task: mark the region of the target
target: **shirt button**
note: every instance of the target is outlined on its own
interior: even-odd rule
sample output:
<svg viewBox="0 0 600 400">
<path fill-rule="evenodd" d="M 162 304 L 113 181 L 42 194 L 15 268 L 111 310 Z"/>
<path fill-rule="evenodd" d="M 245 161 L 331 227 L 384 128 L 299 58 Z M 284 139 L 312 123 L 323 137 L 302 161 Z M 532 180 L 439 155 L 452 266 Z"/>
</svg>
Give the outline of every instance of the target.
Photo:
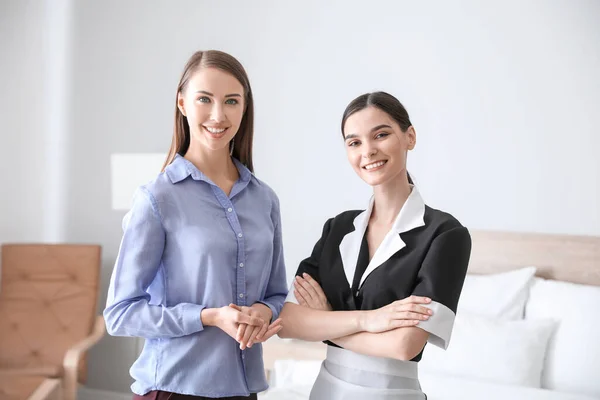
<svg viewBox="0 0 600 400">
<path fill-rule="evenodd" d="M 233 210 L 231 207 L 227 209 L 228 212 L 232 212 Z"/>
<path fill-rule="evenodd" d="M 244 263 L 240 263 L 239 266 L 241 268 L 245 267 L 244 266 Z"/>
<path fill-rule="evenodd" d="M 242 233 L 238 233 L 238 237 L 241 238 L 243 237 L 243 234 Z"/>
<path fill-rule="evenodd" d="M 239 296 L 241 298 L 245 297 L 244 296 L 243 293 L 240 293 Z"/>
</svg>

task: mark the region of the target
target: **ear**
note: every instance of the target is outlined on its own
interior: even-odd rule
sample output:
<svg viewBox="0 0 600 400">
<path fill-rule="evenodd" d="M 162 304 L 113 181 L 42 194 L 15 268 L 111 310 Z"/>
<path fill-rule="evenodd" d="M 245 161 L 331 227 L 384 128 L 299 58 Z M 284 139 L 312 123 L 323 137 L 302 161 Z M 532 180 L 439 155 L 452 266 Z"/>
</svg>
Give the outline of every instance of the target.
<svg viewBox="0 0 600 400">
<path fill-rule="evenodd" d="M 183 96 L 181 92 L 179 92 L 177 98 L 177 106 L 184 117 L 186 114 L 184 104 L 184 100 Z"/>
<path fill-rule="evenodd" d="M 413 126 L 412 125 L 407 129 L 406 133 L 408 142 L 408 150 L 413 150 L 416 144 L 416 132 Z"/>
</svg>

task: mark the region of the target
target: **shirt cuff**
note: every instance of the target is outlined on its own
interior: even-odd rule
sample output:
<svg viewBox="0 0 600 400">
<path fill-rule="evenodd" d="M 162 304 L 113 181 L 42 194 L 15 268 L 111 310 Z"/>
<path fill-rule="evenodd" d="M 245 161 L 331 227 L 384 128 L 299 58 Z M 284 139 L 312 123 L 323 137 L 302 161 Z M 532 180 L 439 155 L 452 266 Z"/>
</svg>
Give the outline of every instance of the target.
<svg viewBox="0 0 600 400">
<path fill-rule="evenodd" d="M 294 286 L 293 281 L 289 289 L 288 294 L 284 302 L 284 303 L 287 302 L 293 303 L 299 305 L 299 303 L 294 293 Z"/>
<path fill-rule="evenodd" d="M 450 340 L 455 318 L 455 313 L 443 304 L 433 301 L 425 307 L 429 307 L 433 312 L 433 314 L 428 320 L 419 322 L 417 326 L 430 333 L 428 340 L 431 344 L 443 349 L 447 349 Z"/>
<path fill-rule="evenodd" d="M 181 314 L 180 316 L 182 323 L 183 330 L 185 335 L 187 335 L 201 331 L 204 329 L 201 318 L 201 313 L 205 306 L 201 305 L 193 304 L 189 303 L 181 304 Z"/>
<path fill-rule="evenodd" d="M 256 302 L 266 306 L 271 310 L 272 314 L 271 320 L 269 323 L 269 324 L 271 323 L 278 318 L 278 314 L 276 311 L 275 307 L 265 301 L 258 301 Z"/>
</svg>

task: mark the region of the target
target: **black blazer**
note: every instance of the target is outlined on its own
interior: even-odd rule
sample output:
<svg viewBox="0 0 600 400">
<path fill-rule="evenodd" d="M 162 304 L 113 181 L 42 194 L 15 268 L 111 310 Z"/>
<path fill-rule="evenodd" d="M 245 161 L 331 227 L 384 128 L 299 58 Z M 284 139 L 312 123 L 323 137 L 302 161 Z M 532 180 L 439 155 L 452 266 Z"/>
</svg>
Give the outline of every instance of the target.
<svg viewBox="0 0 600 400">
<path fill-rule="evenodd" d="M 429 207 L 424 204 L 417 190 L 415 187 L 399 214 L 392 228 L 379 247 L 370 262 L 365 233 L 372 207 L 372 203 L 367 210 L 346 211 L 326 221 L 321 237 L 315 245 L 311 255 L 300 263 L 296 275 L 308 273 L 321 285 L 333 310 L 370 310 L 379 308 L 411 295 L 426 296 L 433 299 L 429 306 L 434 312 L 429 320 L 420 322 L 418 326 L 430 333 L 428 341 L 445 349 L 449 341 L 460 295 L 466 274 L 471 248 L 471 239 L 468 231 L 452 215 Z M 292 289 L 286 300 L 297 303 Z M 421 357 L 420 353 L 414 360 L 418 361 Z"/>
</svg>

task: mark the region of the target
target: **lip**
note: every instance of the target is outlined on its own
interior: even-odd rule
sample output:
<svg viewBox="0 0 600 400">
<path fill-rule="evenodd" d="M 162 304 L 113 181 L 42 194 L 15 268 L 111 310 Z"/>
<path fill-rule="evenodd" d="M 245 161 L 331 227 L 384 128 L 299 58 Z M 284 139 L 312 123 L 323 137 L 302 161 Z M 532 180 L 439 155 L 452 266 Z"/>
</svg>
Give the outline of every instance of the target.
<svg viewBox="0 0 600 400">
<path fill-rule="evenodd" d="M 203 130 L 209 135 L 212 137 L 216 139 L 222 138 L 228 131 L 229 127 L 225 127 L 209 126 L 202 125 Z M 220 133 L 216 134 L 209 131 L 207 128 L 220 129 L 224 129 L 224 131 Z"/>
<path fill-rule="evenodd" d="M 364 166 L 360 167 L 367 172 L 372 172 L 377 171 L 384 167 L 387 164 L 388 160 L 379 160 L 377 161 L 371 162 L 369 163 Z M 384 164 L 374 168 L 368 169 L 365 167 L 368 165 L 374 164 L 379 162 L 384 162 Z"/>
</svg>

